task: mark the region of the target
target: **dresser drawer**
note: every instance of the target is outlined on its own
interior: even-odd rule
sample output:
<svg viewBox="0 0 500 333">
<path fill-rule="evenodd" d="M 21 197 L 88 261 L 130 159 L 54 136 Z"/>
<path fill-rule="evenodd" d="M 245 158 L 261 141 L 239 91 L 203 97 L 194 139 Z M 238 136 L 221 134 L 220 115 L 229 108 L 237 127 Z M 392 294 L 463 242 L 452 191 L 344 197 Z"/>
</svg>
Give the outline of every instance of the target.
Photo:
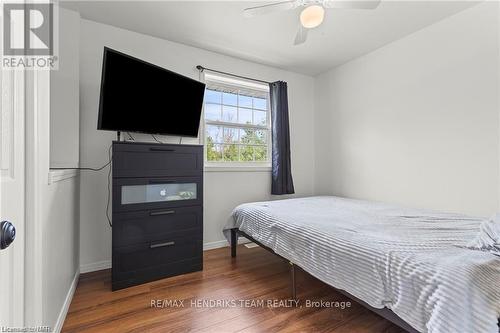
<svg viewBox="0 0 500 333">
<path fill-rule="evenodd" d="M 137 271 L 119 272 L 113 271 L 112 284 L 112 289 L 113 291 L 125 288 L 143 283 L 152 281 L 173 276 L 203 270 L 203 264 L 202 257 L 198 257 L 190 259 L 176 262 L 166 265 L 160 265 Z"/>
<path fill-rule="evenodd" d="M 117 178 L 126 177 L 151 177 L 174 176 L 198 176 L 202 174 L 203 170 L 203 146 L 183 145 L 151 144 L 132 143 L 114 143 L 113 148 L 113 177 Z"/>
<path fill-rule="evenodd" d="M 118 212 L 159 209 L 165 209 L 177 207 L 201 205 L 203 194 L 203 185 L 201 177 L 165 177 L 161 178 L 123 178 L 113 179 L 113 212 Z"/>
<path fill-rule="evenodd" d="M 172 236 L 156 241 L 118 248 L 114 248 L 113 255 L 113 273 L 115 277 L 127 278 L 127 274 L 164 265 L 168 265 L 177 262 L 185 261 L 196 258 L 201 258 L 202 254 L 202 239 L 186 232 L 182 235 Z"/>
<path fill-rule="evenodd" d="M 117 213 L 113 215 L 113 248 L 148 242 L 159 241 L 170 235 L 175 235 L 187 231 L 194 237 L 201 238 L 203 230 L 202 222 L 203 216 L 202 206 L 196 206 L 194 207 L 184 207 L 160 210 L 137 211 L 133 212 Z"/>
</svg>

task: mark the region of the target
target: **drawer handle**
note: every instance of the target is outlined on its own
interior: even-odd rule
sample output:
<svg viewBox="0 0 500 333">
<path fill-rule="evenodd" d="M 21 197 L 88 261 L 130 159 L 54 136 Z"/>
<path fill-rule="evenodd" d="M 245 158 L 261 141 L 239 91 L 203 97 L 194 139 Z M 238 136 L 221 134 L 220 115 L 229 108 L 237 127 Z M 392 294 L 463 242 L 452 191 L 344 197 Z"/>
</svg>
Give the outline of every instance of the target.
<svg viewBox="0 0 500 333">
<path fill-rule="evenodd" d="M 159 243 L 155 244 L 151 244 L 150 247 L 151 249 L 156 248 L 171 246 L 175 245 L 175 242 L 174 241 L 170 241 L 170 242 Z"/>
<path fill-rule="evenodd" d="M 175 152 L 175 149 L 164 148 L 156 147 L 152 147 L 151 146 L 150 151 L 160 151 L 171 152 Z"/>
<path fill-rule="evenodd" d="M 150 216 L 157 216 L 164 215 L 175 214 L 175 211 L 173 210 L 169 210 L 167 211 L 156 211 L 150 212 Z"/>
<path fill-rule="evenodd" d="M 169 184 L 174 183 L 177 181 L 169 180 L 151 180 L 147 183 L 152 184 Z"/>
</svg>

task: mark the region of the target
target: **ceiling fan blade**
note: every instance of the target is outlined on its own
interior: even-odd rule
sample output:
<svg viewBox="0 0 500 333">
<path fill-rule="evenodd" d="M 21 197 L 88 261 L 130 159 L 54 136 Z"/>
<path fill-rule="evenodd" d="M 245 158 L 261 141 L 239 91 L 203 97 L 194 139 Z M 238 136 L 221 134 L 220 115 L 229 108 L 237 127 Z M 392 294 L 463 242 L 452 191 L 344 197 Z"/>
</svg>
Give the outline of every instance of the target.
<svg viewBox="0 0 500 333">
<path fill-rule="evenodd" d="M 308 31 L 310 29 L 304 28 L 300 23 L 296 36 L 295 35 L 294 45 L 299 45 L 304 43 L 307 39 Z"/>
<path fill-rule="evenodd" d="M 296 0 L 292 0 L 290 1 L 286 1 L 273 3 L 265 5 L 247 8 L 243 10 L 243 15 L 246 17 L 253 17 L 268 14 L 274 12 L 280 11 L 284 11 L 296 8 L 298 5 Z"/>
<path fill-rule="evenodd" d="M 350 9 L 374 9 L 378 7 L 381 1 L 382 0 L 328 0 L 324 0 L 322 5 L 326 8 Z"/>
</svg>

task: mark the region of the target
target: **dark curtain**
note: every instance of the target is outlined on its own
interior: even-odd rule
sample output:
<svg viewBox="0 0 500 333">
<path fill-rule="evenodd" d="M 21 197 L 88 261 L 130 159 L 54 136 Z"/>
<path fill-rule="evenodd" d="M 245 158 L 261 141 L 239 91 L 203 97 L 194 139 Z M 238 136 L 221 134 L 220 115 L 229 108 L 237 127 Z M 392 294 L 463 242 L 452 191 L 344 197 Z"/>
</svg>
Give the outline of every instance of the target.
<svg viewBox="0 0 500 333">
<path fill-rule="evenodd" d="M 291 171 L 290 144 L 289 117 L 288 109 L 287 83 L 282 81 L 270 83 L 270 100 L 272 120 L 272 180 L 271 193 L 278 195 L 295 193 Z"/>
</svg>

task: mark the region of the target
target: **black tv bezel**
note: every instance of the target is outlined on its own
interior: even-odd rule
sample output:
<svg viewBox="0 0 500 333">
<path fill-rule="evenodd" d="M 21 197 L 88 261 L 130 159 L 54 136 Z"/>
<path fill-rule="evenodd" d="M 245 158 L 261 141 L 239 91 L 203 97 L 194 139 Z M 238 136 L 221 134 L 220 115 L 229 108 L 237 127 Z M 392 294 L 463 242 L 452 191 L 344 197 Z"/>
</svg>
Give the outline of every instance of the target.
<svg viewBox="0 0 500 333">
<path fill-rule="evenodd" d="M 112 52 L 147 65 L 154 67 L 158 69 L 172 74 L 181 78 L 189 80 L 197 83 L 203 86 L 205 91 L 206 84 L 197 80 L 191 78 L 172 71 L 155 64 L 151 63 L 116 50 L 105 46 L 103 50 L 103 59 L 102 64 L 101 79 L 99 101 L 98 121 L 97 126 L 97 130 L 113 131 L 118 132 L 127 132 L 147 134 L 154 135 L 161 135 L 176 136 L 192 138 L 197 138 L 199 135 L 200 124 L 201 122 L 202 111 L 200 111 L 200 119 L 198 123 L 198 133 L 192 136 L 190 135 L 173 133 L 161 132 L 151 132 L 139 131 L 135 129 L 127 129 L 105 128 L 102 126 L 103 106 L 103 101 L 102 100 L 106 68 L 106 59 L 108 52 Z M 203 107 L 203 100 L 202 98 L 200 109 L 204 108 Z"/>
</svg>

